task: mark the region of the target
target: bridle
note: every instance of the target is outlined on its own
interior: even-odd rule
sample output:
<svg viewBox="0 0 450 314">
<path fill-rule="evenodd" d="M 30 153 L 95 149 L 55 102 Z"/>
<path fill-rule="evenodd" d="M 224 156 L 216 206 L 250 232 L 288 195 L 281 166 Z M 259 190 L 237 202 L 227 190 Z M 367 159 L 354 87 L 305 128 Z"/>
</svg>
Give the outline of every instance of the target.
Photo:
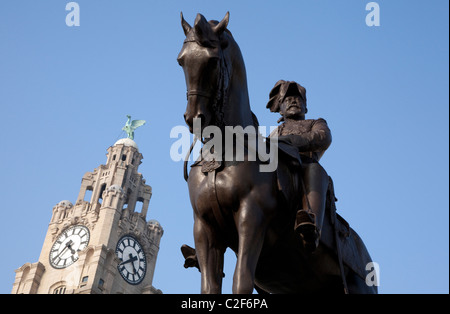
<svg viewBox="0 0 450 314">
<path fill-rule="evenodd" d="M 210 92 L 208 92 L 200 90 L 189 90 L 186 92 L 186 96 L 187 100 L 190 96 L 199 96 L 207 98 L 212 98 L 213 96 L 214 95 Z M 200 45 L 195 39 L 185 39 L 183 43 L 184 44 L 191 42 L 195 42 Z"/>
<path fill-rule="evenodd" d="M 211 99 L 212 98 L 215 96 L 213 93 L 200 90 L 188 90 L 186 93 L 187 100 L 190 96 L 199 96 Z M 193 39 L 185 39 L 183 43 L 183 44 L 191 42 L 194 42 L 201 46 L 205 46 L 203 45 L 201 45 L 197 40 Z M 219 51 L 219 53 L 220 59 L 223 60 L 223 53 L 221 48 Z M 221 86 L 217 86 L 215 90 L 219 90 L 219 87 Z M 214 40 L 210 42 L 219 42 Z"/>
<path fill-rule="evenodd" d="M 189 90 L 191 91 L 187 91 L 186 94 L 187 99 L 191 96 L 199 96 L 207 98 L 212 98 L 213 96 L 213 94 L 209 92 L 202 91 L 196 90 Z"/>
<path fill-rule="evenodd" d="M 228 90 L 230 78 L 230 72 L 226 63 L 223 51 L 220 47 L 219 52 L 219 56 L 220 60 L 219 67 L 219 79 L 216 87 L 214 92 L 209 92 L 201 90 L 187 90 L 186 95 L 187 100 L 192 96 L 198 96 L 207 98 L 213 100 L 212 104 L 212 108 L 214 113 L 216 117 L 216 123 L 220 126 L 225 124 L 223 120 L 223 107 L 227 100 L 228 94 Z M 188 176 L 187 166 L 189 158 L 196 143 L 199 138 L 196 135 L 193 142 L 190 147 L 190 149 L 184 160 L 184 177 L 187 182 Z M 185 39 L 183 43 L 191 42 L 195 42 L 201 46 L 203 46 L 197 41 L 193 39 Z"/>
</svg>

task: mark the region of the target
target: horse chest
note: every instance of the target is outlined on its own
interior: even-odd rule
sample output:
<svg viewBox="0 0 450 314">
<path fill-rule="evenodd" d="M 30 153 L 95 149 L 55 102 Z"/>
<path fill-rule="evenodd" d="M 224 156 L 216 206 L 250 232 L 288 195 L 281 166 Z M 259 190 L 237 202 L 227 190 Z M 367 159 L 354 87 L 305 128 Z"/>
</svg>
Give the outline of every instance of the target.
<svg viewBox="0 0 450 314">
<path fill-rule="evenodd" d="M 246 176 L 241 173 L 239 176 L 241 180 L 236 180 L 236 172 L 239 172 L 238 167 L 231 167 L 215 173 L 202 173 L 199 167 L 190 173 L 190 180 L 189 187 L 191 198 L 195 206 L 196 213 L 201 216 L 209 215 L 214 205 L 218 203 L 222 210 L 230 210 L 239 208 L 240 201 L 250 191 L 250 185 L 247 181 Z"/>
</svg>

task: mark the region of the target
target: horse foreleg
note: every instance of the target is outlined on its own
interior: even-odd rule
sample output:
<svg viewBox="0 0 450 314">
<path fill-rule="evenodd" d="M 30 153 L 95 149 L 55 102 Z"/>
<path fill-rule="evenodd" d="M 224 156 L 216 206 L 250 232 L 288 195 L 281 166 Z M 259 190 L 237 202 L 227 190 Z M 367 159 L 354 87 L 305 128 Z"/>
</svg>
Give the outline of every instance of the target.
<svg viewBox="0 0 450 314">
<path fill-rule="evenodd" d="M 240 294 L 250 294 L 253 292 L 256 267 L 262 247 L 266 230 L 264 215 L 258 205 L 246 203 L 240 208 L 236 215 L 235 220 L 239 236 L 239 243 L 236 267 L 233 279 L 233 293 Z"/>
<path fill-rule="evenodd" d="M 195 217 L 194 228 L 194 237 L 197 257 L 201 273 L 201 293 L 206 294 L 216 294 L 221 293 L 223 273 L 223 268 L 225 248 L 218 240 L 213 229 L 201 218 Z"/>
</svg>

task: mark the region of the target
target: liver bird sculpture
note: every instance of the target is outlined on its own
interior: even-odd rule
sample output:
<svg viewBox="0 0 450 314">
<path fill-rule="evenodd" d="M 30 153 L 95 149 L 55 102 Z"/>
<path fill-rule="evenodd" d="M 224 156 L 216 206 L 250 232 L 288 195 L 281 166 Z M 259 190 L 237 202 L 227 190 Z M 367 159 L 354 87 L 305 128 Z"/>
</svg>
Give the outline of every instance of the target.
<svg viewBox="0 0 450 314">
<path fill-rule="evenodd" d="M 131 122 L 131 116 L 129 115 L 127 115 L 128 120 L 127 121 L 125 125 L 125 126 L 121 129 L 127 133 L 127 137 L 133 140 L 134 140 L 134 131 L 139 127 L 145 124 L 147 122 L 144 120 L 132 120 Z"/>
</svg>

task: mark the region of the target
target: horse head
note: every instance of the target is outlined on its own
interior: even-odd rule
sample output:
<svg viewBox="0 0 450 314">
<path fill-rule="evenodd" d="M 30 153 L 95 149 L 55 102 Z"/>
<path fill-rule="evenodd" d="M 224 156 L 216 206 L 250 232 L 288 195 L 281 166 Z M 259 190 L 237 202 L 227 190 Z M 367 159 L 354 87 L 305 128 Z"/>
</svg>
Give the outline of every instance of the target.
<svg viewBox="0 0 450 314">
<path fill-rule="evenodd" d="M 187 37 L 184 41 L 182 49 L 178 56 L 177 60 L 184 71 L 187 89 L 187 106 L 184 118 L 191 132 L 197 135 L 207 126 L 214 124 L 216 125 L 223 121 L 223 112 L 221 117 L 222 108 L 227 89 L 229 78 L 224 52 L 228 44 L 226 28 L 229 20 L 229 14 L 228 12 L 221 22 L 215 21 L 207 21 L 203 15 L 197 14 L 193 28 L 188 24 L 181 13 L 181 22 L 184 33 Z M 200 130 L 194 130 L 194 119 L 200 119 L 201 123 Z"/>
</svg>

